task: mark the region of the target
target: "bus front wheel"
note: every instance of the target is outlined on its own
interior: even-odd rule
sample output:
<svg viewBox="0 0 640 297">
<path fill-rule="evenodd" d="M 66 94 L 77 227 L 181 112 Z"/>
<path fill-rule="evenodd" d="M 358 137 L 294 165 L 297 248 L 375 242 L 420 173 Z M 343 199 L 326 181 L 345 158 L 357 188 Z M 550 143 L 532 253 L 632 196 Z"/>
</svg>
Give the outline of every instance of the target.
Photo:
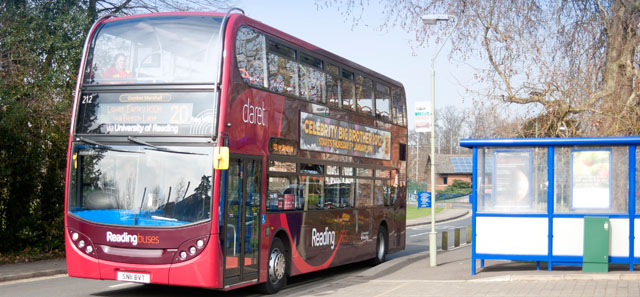
<svg viewBox="0 0 640 297">
<path fill-rule="evenodd" d="M 278 238 L 274 238 L 270 249 L 267 270 L 267 278 L 266 282 L 262 284 L 261 291 L 267 294 L 275 294 L 286 285 L 287 267 L 287 259 L 282 241 Z"/>
</svg>

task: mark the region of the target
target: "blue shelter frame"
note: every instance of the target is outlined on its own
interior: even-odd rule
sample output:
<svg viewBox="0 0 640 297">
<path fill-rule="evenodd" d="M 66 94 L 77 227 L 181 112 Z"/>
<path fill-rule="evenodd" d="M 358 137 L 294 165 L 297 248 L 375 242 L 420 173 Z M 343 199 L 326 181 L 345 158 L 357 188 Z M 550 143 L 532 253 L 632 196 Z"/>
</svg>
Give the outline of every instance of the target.
<svg viewBox="0 0 640 297">
<path fill-rule="evenodd" d="M 610 218 L 612 224 L 609 263 L 628 264 L 631 272 L 635 263 L 640 263 L 640 242 L 636 242 L 635 232 L 640 230 L 640 216 L 636 206 L 639 196 L 636 192 L 638 149 L 640 137 L 556 138 L 502 139 L 460 139 L 460 146 L 473 149 L 472 235 L 472 274 L 476 274 L 476 263 L 479 259 L 482 268 L 486 259 L 530 261 L 541 262 L 547 262 L 549 271 L 556 265 L 582 265 L 582 223 L 585 216 L 598 216 Z M 511 170 L 526 161 L 530 161 L 533 168 L 528 177 L 527 194 L 529 209 L 526 203 L 518 203 L 518 189 L 512 187 L 517 179 L 516 174 L 503 174 L 507 178 L 502 181 L 496 177 L 500 170 Z M 492 164 L 493 152 L 532 150 L 532 160 L 512 160 L 508 165 Z M 496 191 L 502 198 L 513 192 L 514 198 L 499 209 L 495 204 Z M 578 173 L 585 171 L 581 166 L 593 171 L 593 181 Z M 574 157 L 580 157 L 580 162 L 574 162 Z M 598 156 L 603 157 L 597 160 L 589 160 Z M 587 154 L 594 151 L 593 156 Z"/>
</svg>

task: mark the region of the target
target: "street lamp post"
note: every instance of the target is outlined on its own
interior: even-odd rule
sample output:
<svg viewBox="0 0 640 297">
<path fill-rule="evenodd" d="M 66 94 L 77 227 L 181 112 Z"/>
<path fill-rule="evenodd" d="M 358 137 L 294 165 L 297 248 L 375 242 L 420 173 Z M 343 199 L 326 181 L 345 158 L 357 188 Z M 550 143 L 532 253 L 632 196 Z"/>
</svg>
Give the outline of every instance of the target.
<svg viewBox="0 0 640 297">
<path fill-rule="evenodd" d="M 435 175 L 435 68 L 434 64 L 437 57 L 440 52 L 457 26 L 458 22 L 456 24 L 446 36 L 444 41 L 434 56 L 431 61 L 431 84 L 432 88 L 431 115 L 431 181 L 431 197 L 432 202 L 431 207 L 431 232 L 429 232 L 429 250 L 430 266 L 433 267 L 437 265 L 437 233 L 435 227 L 435 202 L 436 198 Z M 448 21 L 453 17 L 449 15 L 422 15 L 422 20 L 425 25 L 433 25 L 440 21 Z"/>
</svg>

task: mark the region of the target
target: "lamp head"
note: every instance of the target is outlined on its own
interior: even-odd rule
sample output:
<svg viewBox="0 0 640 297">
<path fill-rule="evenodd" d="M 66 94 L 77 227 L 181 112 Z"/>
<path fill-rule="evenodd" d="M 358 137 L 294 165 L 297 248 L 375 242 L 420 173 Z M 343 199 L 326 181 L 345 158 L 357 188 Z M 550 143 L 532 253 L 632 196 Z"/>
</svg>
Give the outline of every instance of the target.
<svg viewBox="0 0 640 297">
<path fill-rule="evenodd" d="M 428 14 L 430 15 L 423 15 L 422 18 L 423 24 L 427 25 L 431 25 L 435 24 L 439 21 L 447 21 L 451 19 L 453 17 L 451 16 L 446 14 L 442 14 L 436 15 Z"/>
</svg>

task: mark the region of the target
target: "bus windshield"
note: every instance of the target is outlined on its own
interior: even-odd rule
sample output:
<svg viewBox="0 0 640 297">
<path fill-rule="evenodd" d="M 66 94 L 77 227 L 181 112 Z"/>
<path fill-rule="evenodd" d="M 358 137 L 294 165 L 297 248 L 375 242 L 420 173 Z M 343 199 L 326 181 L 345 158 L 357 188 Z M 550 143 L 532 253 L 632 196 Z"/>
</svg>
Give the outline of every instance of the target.
<svg viewBox="0 0 640 297">
<path fill-rule="evenodd" d="M 160 84 L 183 83 L 212 83 L 217 79 L 216 62 L 219 57 L 219 30 L 222 18 L 209 16 L 180 15 L 176 16 L 157 16 L 109 21 L 100 26 L 93 37 L 85 69 L 84 85 L 125 84 Z"/>
<path fill-rule="evenodd" d="M 69 212 L 77 217 L 96 223 L 129 226 L 161 227 L 178 226 L 211 219 L 212 165 L 211 148 L 199 147 L 160 147 L 75 145 L 73 155 L 70 179 Z"/>
</svg>

